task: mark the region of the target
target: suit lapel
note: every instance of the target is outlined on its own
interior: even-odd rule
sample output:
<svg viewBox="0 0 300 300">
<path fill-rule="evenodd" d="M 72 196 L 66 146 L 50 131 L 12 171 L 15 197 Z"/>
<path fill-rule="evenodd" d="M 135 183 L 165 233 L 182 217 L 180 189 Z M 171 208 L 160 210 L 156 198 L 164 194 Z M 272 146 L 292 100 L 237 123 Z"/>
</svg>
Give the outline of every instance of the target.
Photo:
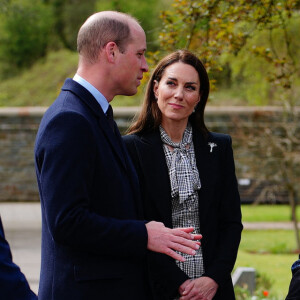
<svg viewBox="0 0 300 300">
<path fill-rule="evenodd" d="M 127 168 L 127 172 L 131 186 L 133 193 L 135 203 L 136 211 L 138 218 L 143 220 L 145 218 L 144 215 L 142 204 L 140 189 L 138 174 L 137 174 L 133 164 L 128 153 L 124 143 L 118 131 L 119 137 L 121 141 L 122 150 L 124 154 L 124 156 L 126 163 Z"/>
<path fill-rule="evenodd" d="M 144 135 L 141 139 L 142 143 L 142 149 L 140 149 L 142 159 L 141 163 L 144 176 L 148 176 L 147 181 L 153 185 L 153 189 L 151 191 L 152 195 L 148 198 L 153 199 L 156 209 L 161 217 L 161 220 L 165 220 L 165 226 L 172 227 L 171 204 L 171 190 L 169 176 L 162 143 L 160 138 L 159 131 Z"/>
<path fill-rule="evenodd" d="M 210 199 L 207 199 L 207 189 L 210 182 L 210 175 L 211 157 L 208 144 L 209 139 L 206 140 L 203 135 L 193 128 L 193 140 L 197 167 L 201 183 L 201 188 L 198 192 L 199 200 L 199 209 L 200 227 L 201 229 L 201 224 L 205 219 L 205 218 L 209 217 L 206 212 L 207 212 L 207 208 L 209 204 Z"/>
<path fill-rule="evenodd" d="M 100 127 L 103 131 L 105 135 L 113 150 L 117 156 L 124 168 L 126 169 L 126 164 L 124 154 L 124 149 L 123 142 L 122 142 L 119 130 L 116 124 L 115 125 L 115 134 L 110 127 L 102 110 L 101 111 L 103 116 L 100 116 L 98 120 L 99 120 L 99 125 Z"/>
<path fill-rule="evenodd" d="M 67 79 L 61 90 L 67 90 L 73 93 L 78 96 L 81 101 L 87 106 L 89 107 L 93 114 L 97 117 L 99 125 L 104 134 L 123 167 L 126 169 L 126 164 L 124 158 L 124 153 L 123 151 L 124 147 L 121 140 L 119 131 L 116 125 L 115 130 L 115 135 L 109 125 L 105 115 L 101 107 L 94 97 L 90 93 L 90 92 L 83 87 L 72 79 Z"/>
<path fill-rule="evenodd" d="M 202 182 L 205 183 L 205 171 L 207 168 L 207 162 L 208 156 L 207 158 L 207 153 L 204 142 L 204 138 L 194 129 L 193 130 L 193 140 L 195 153 L 197 169 L 198 169 L 200 180 L 202 185 Z"/>
</svg>

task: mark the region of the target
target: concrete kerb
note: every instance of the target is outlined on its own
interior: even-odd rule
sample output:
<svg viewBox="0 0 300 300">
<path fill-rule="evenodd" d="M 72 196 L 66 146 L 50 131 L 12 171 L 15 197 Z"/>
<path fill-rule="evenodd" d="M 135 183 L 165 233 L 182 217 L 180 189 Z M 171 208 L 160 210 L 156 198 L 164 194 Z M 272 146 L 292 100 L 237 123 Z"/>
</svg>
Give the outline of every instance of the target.
<svg viewBox="0 0 300 300">
<path fill-rule="evenodd" d="M 38 202 L 36 203 L 0 203 L 0 212 L 2 221 L 5 229 L 19 229 L 41 228 L 41 214 L 40 203 Z"/>
</svg>

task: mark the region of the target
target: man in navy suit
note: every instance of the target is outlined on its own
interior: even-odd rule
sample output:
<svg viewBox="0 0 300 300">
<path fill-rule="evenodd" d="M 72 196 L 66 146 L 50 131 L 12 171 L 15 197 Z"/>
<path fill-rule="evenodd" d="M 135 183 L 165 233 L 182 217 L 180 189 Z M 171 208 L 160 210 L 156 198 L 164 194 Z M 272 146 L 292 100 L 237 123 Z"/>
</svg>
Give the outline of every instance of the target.
<svg viewBox="0 0 300 300">
<path fill-rule="evenodd" d="M 37 300 L 36 295 L 31 291 L 27 281 L 24 275 L 20 270 L 20 269 L 12 260 L 12 256 L 11 252 L 10 247 L 7 241 L 6 241 L 1 219 L 0 215 L 0 299 L 11 300 Z"/>
<path fill-rule="evenodd" d="M 112 116 L 110 103 L 116 95 L 134 95 L 148 67 L 145 59 L 146 43 L 145 33 L 137 21 L 128 15 L 116 12 L 106 11 L 94 14 L 83 24 L 78 33 L 77 46 L 79 54 L 78 70 L 74 78 L 66 80 L 58 97 L 44 115 L 37 135 L 35 149 L 35 162 L 42 209 L 42 253 L 39 295 L 40 300 L 63 300 L 70 299 L 141 300 L 150 298 L 145 267 L 146 254 L 148 250 L 167 254 L 176 259 L 184 259 L 176 251 L 194 254 L 199 245 L 192 239 L 200 238 L 189 233 L 194 229 L 186 228 L 181 230 L 167 228 L 161 223 L 143 221 L 138 179 Z"/>
<path fill-rule="evenodd" d="M 291 268 L 292 274 L 292 278 L 290 283 L 288 295 L 287 294 L 286 300 L 295 300 L 300 299 L 300 256 L 299 254 L 299 259 L 293 263 L 293 264 Z"/>
</svg>

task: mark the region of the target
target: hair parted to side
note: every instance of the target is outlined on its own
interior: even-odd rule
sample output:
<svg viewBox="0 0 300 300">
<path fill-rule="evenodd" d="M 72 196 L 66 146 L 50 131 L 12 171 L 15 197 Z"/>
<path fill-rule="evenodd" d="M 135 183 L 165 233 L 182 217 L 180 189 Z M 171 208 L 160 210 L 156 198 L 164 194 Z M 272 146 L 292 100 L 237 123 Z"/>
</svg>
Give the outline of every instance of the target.
<svg viewBox="0 0 300 300">
<path fill-rule="evenodd" d="M 162 116 L 155 97 L 154 90 L 154 81 L 160 82 L 166 68 L 174 63 L 181 62 L 190 65 L 195 68 L 199 76 L 200 84 L 200 88 L 199 92 L 200 96 L 200 100 L 195 109 L 195 112 L 190 115 L 189 120 L 194 127 L 201 131 L 204 136 L 208 135 L 208 130 L 206 127 L 204 120 L 204 112 L 209 93 L 209 80 L 207 72 L 201 61 L 191 52 L 187 50 L 178 50 L 166 56 L 158 63 L 151 76 L 147 86 L 146 92 L 140 113 L 138 119 L 131 125 L 127 131 L 127 134 L 149 132 L 158 129 L 159 125 L 161 124 Z"/>
<path fill-rule="evenodd" d="M 115 42 L 119 48 L 121 52 L 125 52 L 127 46 L 132 40 L 130 29 L 130 22 L 135 21 L 133 22 L 139 23 L 135 18 L 127 14 L 119 12 L 111 11 L 105 11 L 96 13 L 89 17 L 86 21 L 81 27 L 78 33 L 77 40 L 77 50 L 80 55 L 86 59 L 91 63 L 96 62 L 98 57 L 99 51 L 101 49 L 109 42 Z"/>
</svg>

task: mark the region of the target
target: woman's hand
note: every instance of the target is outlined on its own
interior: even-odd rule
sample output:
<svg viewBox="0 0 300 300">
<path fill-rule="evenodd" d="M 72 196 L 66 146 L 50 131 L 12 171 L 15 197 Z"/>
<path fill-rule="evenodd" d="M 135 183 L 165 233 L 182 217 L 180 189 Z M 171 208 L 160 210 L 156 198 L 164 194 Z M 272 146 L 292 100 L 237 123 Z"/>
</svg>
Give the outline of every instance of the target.
<svg viewBox="0 0 300 300">
<path fill-rule="evenodd" d="M 182 285 L 178 288 L 180 289 L 178 290 L 180 295 L 182 295 L 189 283 L 193 282 L 191 281 L 193 280 L 189 279 L 187 280 L 181 284 Z"/>
<path fill-rule="evenodd" d="M 191 281 L 190 283 L 186 285 L 184 290 L 181 294 L 180 300 L 212 300 L 216 293 L 218 288 L 218 284 L 212 279 L 208 277 L 201 277 Z M 185 281 L 184 284 L 186 283 Z"/>
</svg>

